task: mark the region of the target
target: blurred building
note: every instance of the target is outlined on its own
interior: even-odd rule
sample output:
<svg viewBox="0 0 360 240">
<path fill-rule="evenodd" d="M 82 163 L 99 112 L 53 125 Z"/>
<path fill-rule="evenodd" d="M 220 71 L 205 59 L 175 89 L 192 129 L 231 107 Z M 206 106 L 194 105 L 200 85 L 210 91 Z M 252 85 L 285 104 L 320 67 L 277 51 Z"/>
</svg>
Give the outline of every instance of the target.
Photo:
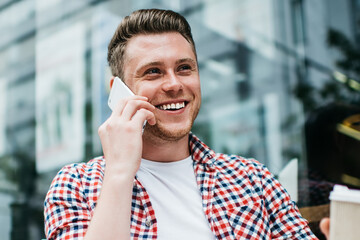
<svg viewBox="0 0 360 240">
<path fill-rule="evenodd" d="M 348 48 L 359 53 L 360 33 L 360 0 L 354 0 L 250 0 L 173 0 L 87 0 L 79 1 L 39 0 L 0 0 L 0 227 L 2 240 L 29 239 L 43 239 L 43 200 L 53 177 L 60 168 L 68 163 L 84 161 L 101 154 L 101 148 L 96 129 L 111 114 L 107 104 L 109 73 L 106 60 L 107 45 L 119 21 L 134 10 L 141 8 L 164 8 L 178 11 L 186 17 L 191 25 L 198 53 L 203 99 L 202 108 L 192 131 L 216 151 L 253 157 L 266 164 L 274 174 L 278 175 L 291 159 L 299 159 L 299 177 L 306 177 L 305 139 L 303 135 L 303 126 L 308 113 L 323 105 L 333 102 L 359 103 L 360 79 L 360 70 L 346 63 Z M 355 58 L 349 61 L 360 65 L 360 60 Z M 294 198 L 305 205 L 310 203 Z"/>
</svg>

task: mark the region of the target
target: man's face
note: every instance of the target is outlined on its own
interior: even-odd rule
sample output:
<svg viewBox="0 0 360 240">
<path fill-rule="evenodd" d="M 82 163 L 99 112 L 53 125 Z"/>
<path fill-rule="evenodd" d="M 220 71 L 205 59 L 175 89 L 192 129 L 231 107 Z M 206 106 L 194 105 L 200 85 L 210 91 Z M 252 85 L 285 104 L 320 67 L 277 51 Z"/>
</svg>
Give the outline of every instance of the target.
<svg viewBox="0 0 360 240">
<path fill-rule="evenodd" d="M 166 141 L 175 141 L 187 136 L 198 113 L 201 102 L 201 97 L 200 82 L 196 59 L 195 55 L 190 45 L 182 35 L 178 33 L 163 33 L 159 34 L 138 35 L 134 37 L 128 42 L 125 53 L 124 77 L 125 82 L 136 95 L 146 96 L 149 100 L 156 108 L 154 113 L 156 118 L 156 125 L 152 126 L 148 125 L 144 133 L 144 137 L 151 138 L 159 138 Z"/>
</svg>

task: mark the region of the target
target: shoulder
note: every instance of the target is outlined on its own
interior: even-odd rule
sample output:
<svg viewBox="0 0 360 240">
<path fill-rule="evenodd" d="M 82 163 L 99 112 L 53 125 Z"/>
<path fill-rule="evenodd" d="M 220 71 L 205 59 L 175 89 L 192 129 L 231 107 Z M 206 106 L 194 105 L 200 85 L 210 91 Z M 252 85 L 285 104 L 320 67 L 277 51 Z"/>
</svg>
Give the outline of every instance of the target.
<svg viewBox="0 0 360 240">
<path fill-rule="evenodd" d="M 50 187 L 49 192 L 56 191 L 60 188 L 63 189 L 71 189 L 77 191 L 81 189 L 88 188 L 92 186 L 97 185 L 102 182 L 104 174 L 105 165 L 105 161 L 103 157 L 97 157 L 85 163 L 78 163 L 70 164 L 65 166 L 57 173 L 52 182 Z"/>
<path fill-rule="evenodd" d="M 270 174 L 266 167 L 263 164 L 256 160 L 251 158 L 245 158 L 241 156 L 224 154 L 222 153 L 216 153 L 215 156 L 215 161 L 214 162 L 215 166 L 227 172 L 234 172 L 249 175 L 255 175 L 259 177 L 261 177 L 265 174 Z"/>
<path fill-rule="evenodd" d="M 72 233 L 79 234 L 85 234 L 82 230 L 86 229 L 91 216 L 94 209 L 99 195 L 104 172 L 105 160 L 101 157 L 93 159 L 86 163 L 76 163 L 64 166 L 57 174 L 53 180 L 45 198 L 44 205 L 45 227 L 45 231 L 49 239 L 53 239 L 55 235 L 59 234 L 56 239 L 63 239 L 64 236 L 73 236 Z"/>
<path fill-rule="evenodd" d="M 261 178 L 264 174 L 269 175 L 270 173 L 267 168 L 263 164 L 256 160 L 251 158 L 246 158 L 239 156 L 220 153 L 217 153 L 211 149 L 209 147 L 193 134 L 191 133 L 189 138 L 190 142 L 190 148 L 192 153 L 193 159 L 197 164 L 203 164 L 215 167 L 218 171 L 223 173 L 226 175 L 251 176 L 256 176 Z"/>
<path fill-rule="evenodd" d="M 254 159 L 248 159 L 240 156 L 217 153 L 214 163 L 216 170 L 218 173 L 218 180 L 225 182 L 229 182 L 229 184 L 235 184 L 240 187 L 247 190 L 251 189 L 251 192 L 259 196 L 263 196 L 267 190 L 273 191 L 276 189 L 277 192 L 282 190 L 280 183 L 276 180 L 273 174 L 269 171 L 265 165 Z"/>
<path fill-rule="evenodd" d="M 103 157 L 97 157 L 85 163 L 75 163 L 64 166 L 58 173 L 57 175 L 70 175 L 73 177 L 80 177 L 78 178 L 88 177 L 92 178 L 98 176 L 103 176 L 105 167 L 105 161 Z"/>
<path fill-rule="evenodd" d="M 57 174 L 54 178 L 46 195 L 45 203 L 45 207 L 53 205 L 65 204 L 68 202 L 78 201 L 83 202 L 88 202 L 92 206 L 96 203 L 101 187 L 104 174 L 105 161 L 102 157 L 98 157 L 93 159 L 86 163 L 76 163 L 64 166 Z"/>
</svg>

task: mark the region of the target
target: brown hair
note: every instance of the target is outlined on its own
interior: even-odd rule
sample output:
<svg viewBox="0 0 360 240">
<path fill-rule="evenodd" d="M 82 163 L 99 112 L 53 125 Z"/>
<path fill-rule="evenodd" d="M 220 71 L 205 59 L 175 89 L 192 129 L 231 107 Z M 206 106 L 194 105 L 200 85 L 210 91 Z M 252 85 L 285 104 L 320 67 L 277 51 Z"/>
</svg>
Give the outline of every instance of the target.
<svg viewBox="0 0 360 240">
<path fill-rule="evenodd" d="M 195 44 L 192 37 L 190 25 L 182 15 L 171 10 L 149 9 L 143 9 L 135 11 L 123 19 L 117 28 L 108 46 L 108 55 L 107 59 L 113 76 L 119 76 L 123 81 L 124 67 L 124 58 L 127 42 L 133 37 L 140 34 L 153 34 L 171 32 L 178 32 L 190 43 L 196 57 Z"/>
</svg>

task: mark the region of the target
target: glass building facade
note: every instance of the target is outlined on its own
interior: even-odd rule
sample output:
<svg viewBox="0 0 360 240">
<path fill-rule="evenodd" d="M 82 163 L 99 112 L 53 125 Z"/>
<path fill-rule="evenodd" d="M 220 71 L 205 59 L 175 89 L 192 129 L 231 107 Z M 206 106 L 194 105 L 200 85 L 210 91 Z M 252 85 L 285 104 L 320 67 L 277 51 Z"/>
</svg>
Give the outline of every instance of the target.
<svg viewBox="0 0 360 240">
<path fill-rule="evenodd" d="M 360 131 L 359 127 L 360 87 L 360 0 L 221 0 L 84 0 L 80 1 L 38 0 L 0 0 L 0 230 L 3 240 L 27 239 L 32 240 L 44 238 L 43 227 L 43 200 L 53 177 L 60 168 L 69 163 L 85 161 L 102 154 L 97 128 L 111 114 L 107 104 L 110 74 L 106 60 L 108 43 L 116 27 L 123 17 L 140 8 L 154 8 L 171 9 L 184 15 L 191 25 L 198 55 L 202 92 L 202 107 L 193 127 L 193 132 L 215 151 L 255 158 L 266 165 L 287 189 L 316 233 L 319 218 L 328 215 L 328 194 L 335 182 L 360 189 Z M 315 211 L 322 213 L 320 217 L 310 214 Z"/>
</svg>

